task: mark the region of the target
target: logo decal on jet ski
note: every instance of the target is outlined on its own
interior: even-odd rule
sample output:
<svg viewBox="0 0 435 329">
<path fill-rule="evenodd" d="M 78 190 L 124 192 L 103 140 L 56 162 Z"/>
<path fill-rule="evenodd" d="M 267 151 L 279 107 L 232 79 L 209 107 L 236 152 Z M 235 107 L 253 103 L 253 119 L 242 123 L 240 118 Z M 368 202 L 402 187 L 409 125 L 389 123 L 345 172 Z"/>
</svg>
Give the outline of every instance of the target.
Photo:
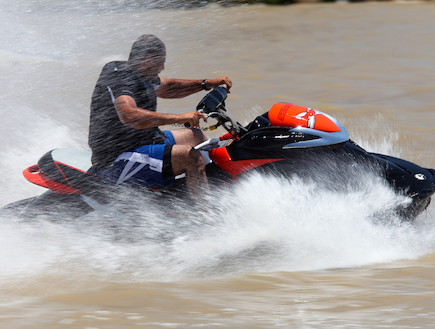
<svg viewBox="0 0 435 329">
<path fill-rule="evenodd" d="M 307 127 L 313 129 L 315 124 L 315 119 L 316 111 L 313 109 L 309 108 L 308 107 L 306 112 L 299 113 L 298 115 L 294 116 L 294 118 L 301 120 L 305 120 L 307 123 Z"/>
<path fill-rule="evenodd" d="M 285 119 L 286 114 L 289 108 L 290 108 L 290 104 L 285 104 L 280 110 L 278 115 L 278 119 L 282 121 L 286 120 Z"/>
<path fill-rule="evenodd" d="M 426 180 L 426 176 L 424 174 L 418 173 L 420 174 L 415 174 L 414 177 L 418 180 L 422 181 Z"/>
</svg>

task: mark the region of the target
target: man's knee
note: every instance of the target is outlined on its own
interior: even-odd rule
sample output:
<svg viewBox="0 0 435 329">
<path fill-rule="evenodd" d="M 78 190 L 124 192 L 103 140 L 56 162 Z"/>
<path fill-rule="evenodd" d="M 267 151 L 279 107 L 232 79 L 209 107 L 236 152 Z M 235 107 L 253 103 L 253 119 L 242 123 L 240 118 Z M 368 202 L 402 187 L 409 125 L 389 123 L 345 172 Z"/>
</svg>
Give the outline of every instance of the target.
<svg viewBox="0 0 435 329">
<path fill-rule="evenodd" d="M 206 140 L 206 139 L 203 133 L 200 129 L 194 128 L 192 129 L 184 129 L 172 131 L 175 141 L 177 145 L 185 145 L 196 146 L 197 144 L 201 143 Z"/>
<path fill-rule="evenodd" d="M 198 140 L 198 144 L 206 140 L 205 136 L 201 130 L 196 128 L 192 128 L 194 129 L 191 129 L 193 136 L 193 137 L 197 142 Z"/>
<path fill-rule="evenodd" d="M 206 140 L 205 136 L 201 130 L 197 128 L 194 128 L 190 129 L 186 129 L 186 139 L 189 141 L 185 144 L 187 144 L 195 146 L 201 143 Z"/>
</svg>

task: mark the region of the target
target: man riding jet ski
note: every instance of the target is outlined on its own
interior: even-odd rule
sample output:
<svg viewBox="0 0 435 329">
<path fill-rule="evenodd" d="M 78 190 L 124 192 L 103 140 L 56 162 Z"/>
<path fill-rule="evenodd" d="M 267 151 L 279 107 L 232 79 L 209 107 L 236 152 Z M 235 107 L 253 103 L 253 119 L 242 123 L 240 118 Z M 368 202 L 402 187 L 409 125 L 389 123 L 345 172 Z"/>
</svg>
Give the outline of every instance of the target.
<svg viewBox="0 0 435 329">
<path fill-rule="evenodd" d="M 166 58 L 166 47 L 160 39 L 153 35 L 145 34 L 138 38 L 133 44 L 127 61 L 114 61 L 105 65 L 99 77 L 92 96 L 89 133 L 89 145 L 92 151 L 92 162 L 94 174 L 109 184 L 127 184 L 134 186 L 164 187 L 171 184 L 175 176 L 185 173 L 187 189 L 198 198 L 200 186 L 207 186 L 207 178 L 201 153 L 191 148 L 206 139 L 199 129 L 160 130 L 159 126 L 175 124 L 188 124 L 193 128 L 199 126 L 199 119 L 208 119 L 204 114 L 196 111 L 180 114 L 164 113 L 157 110 L 157 98 L 180 98 L 225 84 L 228 91 L 231 87 L 232 81 L 226 76 L 210 79 L 199 80 L 181 79 L 172 79 L 160 77 Z"/>
<path fill-rule="evenodd" d="M 359 172 L 371 172 L 379 175 L 396 193 L 409 198 L 409 203 L 397 205 L 395 211 L 397 216 L 404 220 L 412 220 L 427 208 L 435 189 L 435 170 L 423 168 L 408 161 L 389 156 L 367 152 L 350 140 L 346 129 L 334 118 L 318 110 L 287 103 L 275 103 L 268 112 L 256 118 L 246 126 L 242 126 L 230 115 L 225 106 L 227 91 L 224 87 L 218 87 L 207 94 L 197 106 L 197 111 L 217 121 L 213 128 L 223 126 L 228 132 L 219 138 L 207 140 L 194 148 L 203 155 L 209 184 L 216 189 L 238 181 L 255 172 L 265 175 L 277 175 L 289 178 L 296 175 L 304 179 L 308 179 L 335 189 L 345 189 L 351 185 L 358 186 Z M 120 192 L 119 187 L 105 183 L 95 174 L 91 162 L 91 153 L 87 151 L 56 149 L 45 154 L 36 164 L 24 170 L 24 176 L 31 182 L 50 189 L 40 196 L 20 201 L 6 207 L 18 210 L 21 214 L 30 216 L 39 212 L 74 214 L 78 216 L 91 212 L 109 203 Z M 167 192 L 168 198 L 181 197 L 177 193 L 184 185 L 186 179 L 179 177 L 169 187 L 159 191 Z"/>
</svg>

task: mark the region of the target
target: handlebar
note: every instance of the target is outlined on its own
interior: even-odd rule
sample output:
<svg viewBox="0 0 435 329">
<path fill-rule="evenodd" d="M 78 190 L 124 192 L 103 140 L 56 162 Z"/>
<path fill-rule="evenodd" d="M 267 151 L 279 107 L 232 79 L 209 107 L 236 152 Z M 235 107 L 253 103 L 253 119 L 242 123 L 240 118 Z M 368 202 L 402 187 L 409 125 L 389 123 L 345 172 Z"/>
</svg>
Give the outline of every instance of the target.
<svg viewBox="0 0 435 329">
<path fill-rule="evenodd" d="M 200 112 L 202 112 L 206 114 L 209 114 L 218 110 L 221 109 L 225 111 L 225 100 L 227 97 L 227 92 L 225 88 L 221 86 L 219 86 L 210 92 L 201 100 L 197 106 L 196 110 Z"/>
<path fill-rule="evenodd" d="M 197 106 L 196 110 L 199 112 L 204 113 L 210 117 L 215 119 L 218 121 L 218 125 L 221 125 L 234 137 L 245 131 L 244 127 L 239 124 L 227 111 L 225 107 L 225 101 L 227 97 L 228 92 L 224 86 L 219 86 L 210 92 L 201 100 Z"/>
</svg>

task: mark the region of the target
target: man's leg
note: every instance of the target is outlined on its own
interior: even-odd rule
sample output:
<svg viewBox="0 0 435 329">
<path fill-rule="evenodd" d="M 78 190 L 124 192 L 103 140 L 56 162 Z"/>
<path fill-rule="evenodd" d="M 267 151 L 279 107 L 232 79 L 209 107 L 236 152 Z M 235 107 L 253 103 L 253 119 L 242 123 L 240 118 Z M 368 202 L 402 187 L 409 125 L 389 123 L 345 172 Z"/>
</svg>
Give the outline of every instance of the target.
<svg viewBox="0 0 435 329">
<path fill-rule="evenodd" d="M 177 130 L 171 131 L 172 136 L 175 141 L 175 145 L 173 145 L 171 152 L 171 161 L 173 173 L 176 176 L 185 173 L 186 175 L 186 184 L 188 189 L 191 194 L 197 196 L 201 195 L 201 187 L 207 187 L 208 182 L 205 170 L 205 165 L 201 153 L 192 148 L 206 140 L 204 135 L 200 129 L 182 129 Z"/>
<path fill-rule="evenodd" d="M 171 153 L 171 158 L 172 168 L 174 175 L 186 174 L 186 184 L 189 191 L 192 195 L 197 196 L 201 196 L 201 188 L 208 186 L 208 182 L 205 170 L 205 165 L 201 153 L 188 145 L 173 145 Z"/>
</svg>

